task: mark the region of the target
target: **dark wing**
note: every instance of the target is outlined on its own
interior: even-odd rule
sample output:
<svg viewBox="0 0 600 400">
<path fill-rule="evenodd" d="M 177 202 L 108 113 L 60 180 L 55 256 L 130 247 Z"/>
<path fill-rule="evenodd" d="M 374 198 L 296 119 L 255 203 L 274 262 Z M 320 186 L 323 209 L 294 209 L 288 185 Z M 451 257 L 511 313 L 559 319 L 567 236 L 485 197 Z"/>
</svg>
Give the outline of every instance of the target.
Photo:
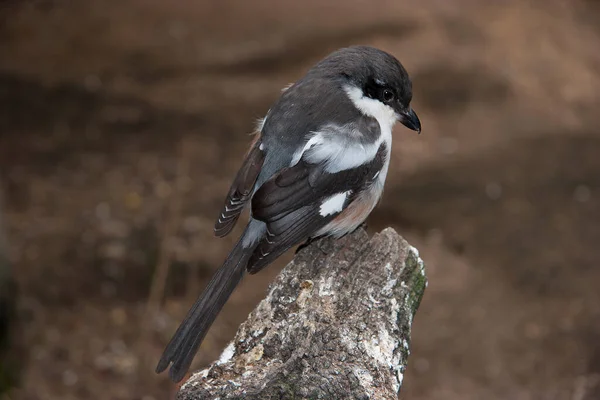
<svg viewBox="0 0 600 400">
<path fill-rule="evenodd" d="M 361 191 L 369 187 L 376 173 L 380 171 L 385 161 L 386 153 L 385 146 L 383 143 L 373 160 L 358 167 L 334 173 L 328 173 L 322 164 L 311 164 L 302 159 L 296 165 L 282 170 L 266 182 L 257 190 L 252 199 L 252 217 L 266 223 L 266 235 L 257 246 L 247 266 L 249 273 L 256 273 L 293 246 L 302 242 L 315 234 L 344 210 Z M 325 212 L 322 208 L 323 203 L 334 196 L 346 194 L 339 206 Z"/>
<path fill-rule="evenodd" d="M 215 224 L 214 231 L 216 236 L 223 237 L 230 233 L 237 221 L 246 204 L 250 198 L 257 178 L 261 170 L 264 160 L 264 154 L 260 148 L 261 139 L 258 133 L 257 137 L 254 141 L 245 159 L 232 184 L 219 217 Z"/>
</svg>

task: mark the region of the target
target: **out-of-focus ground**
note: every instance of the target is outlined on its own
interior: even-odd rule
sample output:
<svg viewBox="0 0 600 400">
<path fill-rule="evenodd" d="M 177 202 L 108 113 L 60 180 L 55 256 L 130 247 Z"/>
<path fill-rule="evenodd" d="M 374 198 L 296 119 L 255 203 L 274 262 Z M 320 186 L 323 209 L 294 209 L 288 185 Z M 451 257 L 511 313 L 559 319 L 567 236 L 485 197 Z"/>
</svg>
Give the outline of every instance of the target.
<svg viewBox="0 0 600 400">
<path fill-rule="evenodd" d="M 213 270 L 220 264 L 240 229 L 224 240 L 212 237 L 212 224 L 249 140 L 253 125 L 277 97 L 280 89 L 333 49 L 350 44 L 371 44 L 395 53 L 414 78 L 414 104 L 425 129 L 420 137 L 400 126 L 395 131 L 393 157 L 384 199 L 369 220 L 372 231 L 391 225 L 419 249 L 428 269 L 429 286 L 414 325 L 412 353 L 401 399 L 599 399 L 600 391 L 600 8 L 595 1 L 516 1 L 423 0 L 418 2 L 373 0 L 315 1 L 207 1 L 113 0 L 80 2 L 11 0 L 0 3 L 0 159 L 10 251 L 20 295 L 12 356 L 20 364 L 21 388 L 13 390 L 9 399 L 164 399 L 175 393 L 172 383 L 152 371 L 164 345 Z M 262 273 L 248 278 L 233 296 L 204 343 L 194 368 L 212 361 L 258 301 L 285 259 Z M 165 253 L 173 258 L 162 310 L 144 317 L 153 272 Z"/>
</svg>

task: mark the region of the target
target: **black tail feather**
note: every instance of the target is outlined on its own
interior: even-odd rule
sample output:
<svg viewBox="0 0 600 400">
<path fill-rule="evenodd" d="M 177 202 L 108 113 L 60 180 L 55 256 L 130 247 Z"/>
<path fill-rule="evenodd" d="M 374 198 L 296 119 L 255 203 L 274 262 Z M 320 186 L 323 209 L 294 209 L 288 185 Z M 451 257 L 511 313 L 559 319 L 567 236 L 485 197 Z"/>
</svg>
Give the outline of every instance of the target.
<svg viewBox="0 0 600 400">
<path fill-rule="evenodd" d="M 206 334 L 222 308 L 232 293 L 244 276 L 246 265 L 254 249 L 244 248 L 241 239 L 218 271 L 214 275 L 204 291 L 192 307 L 167 346 L 156 368 L 156 373 L 161 373 L 171 365 L 169 376 L 175 382 L 181 381 L 185 375 Z"/>
</svg>

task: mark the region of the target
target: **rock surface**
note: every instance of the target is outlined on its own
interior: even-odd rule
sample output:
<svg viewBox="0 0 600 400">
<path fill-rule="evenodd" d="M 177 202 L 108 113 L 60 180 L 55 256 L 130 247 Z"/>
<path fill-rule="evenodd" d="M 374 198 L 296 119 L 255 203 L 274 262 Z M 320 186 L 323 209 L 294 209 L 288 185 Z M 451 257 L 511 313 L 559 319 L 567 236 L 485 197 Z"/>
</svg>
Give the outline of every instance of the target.
<svg viewBox="0 0 600 400">
<path fill-rule="evenodd" d="M 219 399 L 294 399 L 302 398 L 321 399 L 396 399 L 400 390 L 409 354 L 411 325 L 427 284 L 424 267 L 416 249 L 411 246 L 390 227 L 370 239 L 362 228 L 339 241 L 324 239 L 313 243 L 299 252 L 291 263 L 287 265 L 271 286 L 268 294 L 240 327 L 233 341 L 226 347 L 218 361 L 190 378 L 183 386 L 178 396 L 180 400 Z"/>
</svg>

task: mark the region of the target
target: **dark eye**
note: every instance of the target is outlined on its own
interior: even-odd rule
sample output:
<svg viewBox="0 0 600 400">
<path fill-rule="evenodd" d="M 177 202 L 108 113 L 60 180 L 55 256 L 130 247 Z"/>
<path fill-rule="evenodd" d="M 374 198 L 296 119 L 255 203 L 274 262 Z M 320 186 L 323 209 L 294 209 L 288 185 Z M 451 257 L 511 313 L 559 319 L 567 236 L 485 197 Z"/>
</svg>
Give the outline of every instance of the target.
<svg viewBox="0 0 600 400">
<path fill-rule="evenodd" d="M 389 102 L 393 100 L 394 98 L 394 94 L 391 90 L 387 89 L 384 89 L 382 96 L 382 97 L 385 102 Z"/>
</svg>

